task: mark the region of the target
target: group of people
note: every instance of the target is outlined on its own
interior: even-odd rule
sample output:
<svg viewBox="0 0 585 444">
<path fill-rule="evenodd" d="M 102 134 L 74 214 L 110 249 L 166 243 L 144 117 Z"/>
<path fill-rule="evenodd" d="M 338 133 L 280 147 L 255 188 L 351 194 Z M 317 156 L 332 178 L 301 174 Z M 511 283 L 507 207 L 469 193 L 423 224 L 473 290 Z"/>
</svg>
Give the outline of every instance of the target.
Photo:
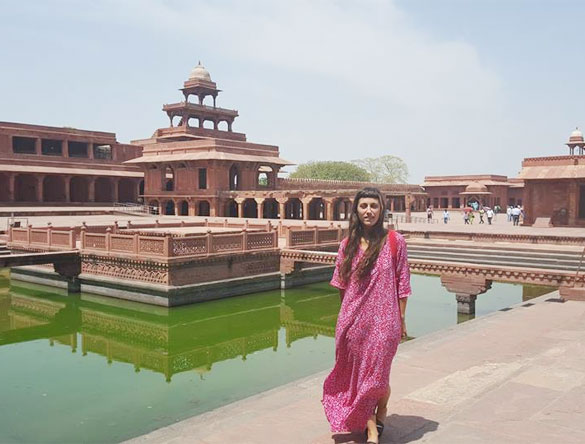
<svg viewBox="0 0 585 444">
<path fill-rule="evenodd" d="M 497 214 L 502 210 L 497 204 L 494 208 L 484 206 L 480 206 L 476 209 L 470 206 L 463 209 L 463 218 L 464 224 L 473 225 L 476 217 L 475 211 L 478 213 L 479 219 L 478 224 L 486 224 L 491 225 Z M 507 207 L 506 213 L 508 222 L 513 222 L 513 226 L 518 226 L 524 218 L 524 211 L 521 205 L 513 206 L 511 205 Z M 442 217 L 444 224 L 448 224 L 451 218 L 448 209 L 443 209 Z M 428 220 L 430 222 L 433 216 L 433 209 L 430 205 L 426 211 Z"/>
<path fill-rule="evenodd" d="M 507 221 L 509 222 L 513 222 L 513 225 L 516 226 L 520 225 L 520 219 L 524 220 L 524 211 L 522 206 L 518 205 L 514 206 L 508 206 L 506 211 L 507 217 Z"/>
</svg>

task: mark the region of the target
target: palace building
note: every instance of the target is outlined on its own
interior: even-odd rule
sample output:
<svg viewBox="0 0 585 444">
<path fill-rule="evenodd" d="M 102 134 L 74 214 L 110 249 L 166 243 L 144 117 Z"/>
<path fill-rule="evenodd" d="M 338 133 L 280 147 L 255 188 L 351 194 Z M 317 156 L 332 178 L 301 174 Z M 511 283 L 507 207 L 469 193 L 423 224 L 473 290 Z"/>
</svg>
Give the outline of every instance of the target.
<svg viewBox="0 0 585 444">
<path fill-rule="evenodd" d="M 569 155 L 532 158 L 525 158 L 522 164 L 522 169 L 519 176 L 525 183 L 524 200 L 525 224 L 532 225 L 539 217 L 543 225 L 564 226 L 585 226 L 585 140 L 581 131 L 577 129 L 572 132 L 566 145 L 569 149 Z"/>
<path fill-rule="evenodd" d="M 236 110 L 217 107 L 217 98 L 220 91 L 207 70 L 199 63 L 180 89 L 184 97 L 182 102 L 164 105 L 163 109 L 169 120 L 169 127 L 157 129 L 150 139 L 132 141 L 143 148 L 142 156 L 126 161 L 125 165 L 139 165 L 145 175 L 144 201 L 150 205 L 158 207 L 161 214 L 263 218 L 342 220 L 348 217 L 351 201 L 356 191 L 368 184 L 339 181 L 312 181 L 277 178 L 280 168 L 294 163 L 281 158 L 278 147 L 248 142 L 245 134 L 233 131 L 233 123 L 238 114 Z M 395 210 L 423 210 L 425 191 L 417 185 L 378 185 L 386 196 L 390 207 Z"/>
</svg>

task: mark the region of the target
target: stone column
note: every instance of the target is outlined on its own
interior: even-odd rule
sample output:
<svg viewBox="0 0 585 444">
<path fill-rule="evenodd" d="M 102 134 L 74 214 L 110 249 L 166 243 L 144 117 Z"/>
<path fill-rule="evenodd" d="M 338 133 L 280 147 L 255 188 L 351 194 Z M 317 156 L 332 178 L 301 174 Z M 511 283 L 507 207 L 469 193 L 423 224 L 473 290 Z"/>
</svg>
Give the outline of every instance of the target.
<svg viewBox="0 0 585 444">
<path fill-rule="evenodd" d="M 264 201 L 266 200 L 263 198 L 255 198 L 255 200 L 257 204 L 257 217 L 258 219 L 262 219 L 263 217 Z"/>
<path fill-rule="evenodd" d="M 92 177 L 88 178 L 88 201 L 91 202 L 95 202 L 95 177 Z"/>
<path fill-rule="evenodd" d="M 325 206 L 325 216 L 326 220 L 333 221 L 334 219 L 334 200 L 335 199 L 332 198 L 328 199 L 323 199 Z"/>
<path fill-rule="evenodd" d="M 405 214 L 407 222 L 410 222 L 411 218 L 411 198 L 412 198 L 411 194 L 406 194 L 405 197 Z"/>
<path fill-rule="evenodd" d="M 35 138 L 35 154 L 37 155 L 41 155 L 42 153 L 42 143 L 41 138 L 37 138 L 36 140 Z"/>
<path fill-rule="evenodd" d="M 244 210 L 243 206 L 244 202 L 245 199 L 241 198 L 237 198 L 233 200 L 235 200 L 238 206 L 238 216 L 239 218 L 243 218 L 244 216 Z"/>
<path fill-rule="evenodd" d="M 176 216 L 180 215 L 180 209 L 181 209 L 179 201 L 175 200 L 173 200 L 174 208 L 174 212 Z"/>
<path fill-rule="evenodd" d="M 92 142 L 88 142 L 88 159 L 94 159 L 93 143 Z"/>
<path fill-rule="evenodd" d="M 9 174 L 8 177 L 8 201 L 10 202 L 14 202 L 15 200 L 15 181 L 16 177 L 15 174 Z"/>
<path fill-rule="evenodd" d="M 165 207 L 161 198 L 160 200 L 159 198 L 158 203 L 159 204 L 158 213 L 160 215 L 164 215 L 165 213 Z"/>
<path fill-rule="evenodd" d="M 395 211 L 395 204 L 394 199 L 395 198 L 391 197 L 390 202 L 390 211 L 393 212 Z"/>
<path fill-rule="evenodd" d="M 277 200 L 279 207 L 279 218 L 282 220 L 284 220 L 286 215 L 285 216 L 286 203 L 287 199 L 285 198 L 278 198 L 275 200 Z"/>
<path fill-rule="evenodd" d="M 65 176 L 64 178 L 65 186 L 65 190 L 64 195 L 65 193 L 64 199 L 65 197 L 65 202 L 69 202 L 71 201 L 70 194 L 70 188 L 71 176 Z"/>
<path fill-rule="evenodd" d="M 62 156 L 66 158 L 69 158 L 68 144 L 68 140 L 66 139 L 62 141 Z"/>
<path fill-rule="evenodd" d="M 475 314 L 475 303 L 478 295 L 484 293 L 491 288 L 492 281 L 482 276 L 476 276 L 452 274 L 443 274 L 441 277 L 441 284 L 450 292 L 455 293 L 457 302 L 457 312 L 463 314 Z"/>
<path fill-rule="evenodd" d="M 119 202 L 119 190 L 120 180 L 119 178 L 115 178 L 113 179 L 112 180 L 113 194 L 113 198 L 114 202 Z"/>
<path fill-rule="evenodd" d="M 198 201 L 196 201 L 189 199 L 188 202 L 188 215 L 191 216 L 196 216 L 197 214 L 197 209 Z M 210 209 L 211 211 L 211 207 L 210 205 Z"/>
<path fill-rule="evenodd" d="M 36 201 L 40 203 L 41 202 L 43 202 L 43 189 L 44 175 L 38 175 L 37 178 Z"/>
<path fill-rule="evenodd" d="M 301 198 L 302 206 L 302 213 L 303 211 L 302 218 L 304 220 L 309 220 L 309 205 L 312 199 L 306 198 L 302 199 Z"/>
<path fill-rule="evenodd" d="M 215 198 L 210 198 L 212 199 L 208 199 L 208 200 L 210 204 L 210 217 L 216 217 L 220 215 L 219 210 L 218 212 L 218 207 L 220 204 L 224 204 L 223 202 Z"/>
</svg>

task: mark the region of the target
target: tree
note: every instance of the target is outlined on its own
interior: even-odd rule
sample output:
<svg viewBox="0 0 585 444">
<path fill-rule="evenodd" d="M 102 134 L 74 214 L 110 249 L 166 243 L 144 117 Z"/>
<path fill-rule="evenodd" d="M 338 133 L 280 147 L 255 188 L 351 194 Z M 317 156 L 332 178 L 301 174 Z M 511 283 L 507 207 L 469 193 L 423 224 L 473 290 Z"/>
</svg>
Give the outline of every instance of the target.
<svg viewBox="0 0 585 444">
<path fill-rule="evenodd" d="M 321 161 L 319 162 L 310 162 L 299 165 L 296 171 L 290 174 L 290 178 L 305 178 L 310 179 L 333 180 L 356 181 L 361 181 L 366 182 L 370 180 L 368 172 L 363 168 L 352 163 L 340 161 Z"/>
<path fill-rule="evenodd" d="M 396 156 L 388 155 L 387 155 L 376 158 L 368 158 L 352 161 L 355 165 L 359 166 L 368 172 L 372 182 L 389 184 L 398 183 L 406 183 L 408 176 L 408 167 L 402 159 Z"/>
</svg>

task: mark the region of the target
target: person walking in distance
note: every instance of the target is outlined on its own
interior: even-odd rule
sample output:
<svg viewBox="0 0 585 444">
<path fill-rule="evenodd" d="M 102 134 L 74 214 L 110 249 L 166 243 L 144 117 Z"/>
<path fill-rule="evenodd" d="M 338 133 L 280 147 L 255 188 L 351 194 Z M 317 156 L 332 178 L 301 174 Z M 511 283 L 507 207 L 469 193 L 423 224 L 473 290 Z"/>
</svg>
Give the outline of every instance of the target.
<svg viewBox="0 0 585 444">
<path fill-rule="evenodd" d="M 444 209 L 443 214 L 444 225 L 445 224 L 447 224 L 450 218 L 450 217 L 449 213 L 447 209 Z"/>
<path fill-rule="evenodd" d="M 520 206 L 519 205 L 515 207 L 514 207 L 511 212 L 514 226 L 518 226 L 520 224 L 519 223 L 521 212 Z"/>
<path fill-rule="evenodd" d="M 384 427 L 390 393 L 389 379 L 391 364 L 401 339 L 407 336 L 405 317 L 407 298 L 411 292 L 409 267 L 405 240 L 398 232 L 384 230 L 381 216 L 384 208 L 384 198 L 376 188 L 367 187 L 356 194 L 350 217 L 348 236 L 340 244 L 331 285 L 339 289 L 341 302 L 335 333 L 335 366 L 324 381 L 322 403 L 332 432 L 366 432 L 367 443 L 378 443 Z"/>
<path fill-rule="evenodd" d="M 490 208 L 489 207 L 486 211 L 486 216 L 488 221 L 488 225 L 490 225 L 492 224 L 492 220 L 494 216 L 494 210 L 493 210 Z"/>
<path fill-rule="evenodd" d="M 484 217 L 485 211 L 483 207 L 479 210 L 479 224 L 484 224 Z"/>
</svg>

